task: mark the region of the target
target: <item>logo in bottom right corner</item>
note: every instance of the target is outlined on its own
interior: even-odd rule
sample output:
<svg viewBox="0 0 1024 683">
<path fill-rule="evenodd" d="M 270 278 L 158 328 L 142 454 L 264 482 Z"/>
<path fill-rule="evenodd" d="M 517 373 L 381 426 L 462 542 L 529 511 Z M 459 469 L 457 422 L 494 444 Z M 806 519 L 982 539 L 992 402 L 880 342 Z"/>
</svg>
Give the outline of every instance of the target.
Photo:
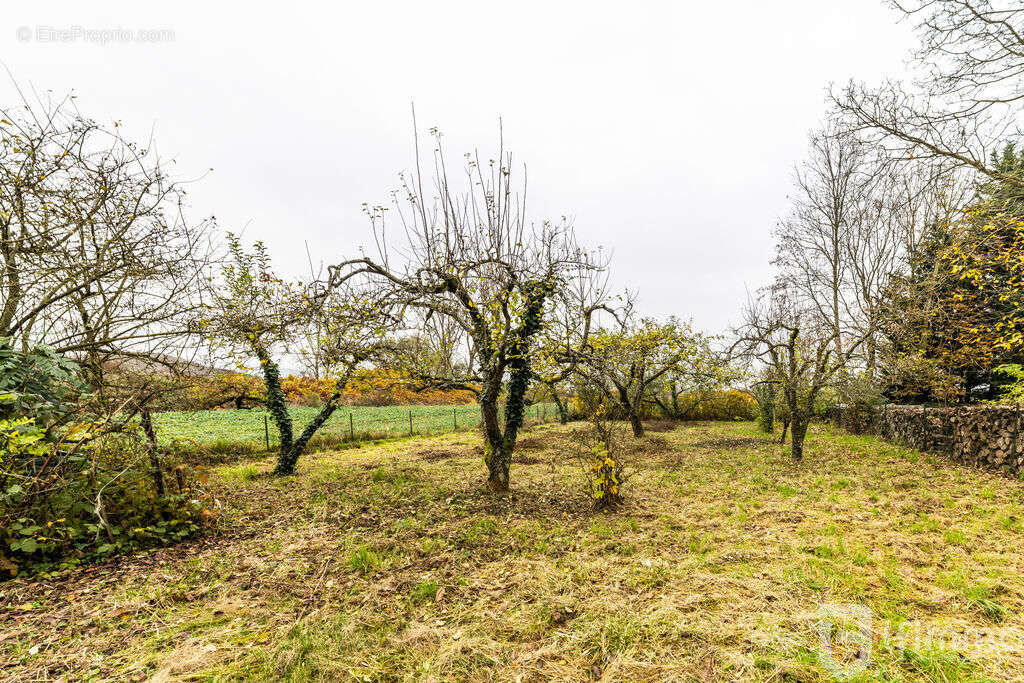
<svg viewBox="0 0 1024 683">
<path fill-rule="evenodd" d="M 836 679 L 845 680 L 853 677 L 865 670 L 871 661 L 872 635 L 872 612 L 867 606 L 858 604 L 822 604 L 817 611 L 818 646 L 817 650 L 819 663 Z"/>
</svg>

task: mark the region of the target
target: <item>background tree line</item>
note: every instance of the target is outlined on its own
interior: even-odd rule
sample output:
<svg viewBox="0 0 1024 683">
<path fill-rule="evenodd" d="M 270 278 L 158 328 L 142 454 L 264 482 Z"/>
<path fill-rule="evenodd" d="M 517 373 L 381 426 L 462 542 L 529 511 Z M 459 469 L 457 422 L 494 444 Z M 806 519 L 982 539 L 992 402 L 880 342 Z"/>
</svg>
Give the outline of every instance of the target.
<svg viewBox="0 0 1024 683">
<path fill-rule="evenodd" d="M 751 364 L 758 399 L 767 422 L 776 414 L 792 429 L 794 458 L 800 459 L 807 421 L 827 403 L 864 411 L 883 401 L 956 403 L 1013 399 L 1020 394 L 1021 365 L 1020 260 L 1024 159 L 1018 149 L 1020 102 L 1024 94 L 1024 9 L 982 0 L 931 0 L 917 3 L 890 3 L 917 27 L 922 47 L 913 56 L 916 78 L 909 84 L 890 81 L 876 87 L 854 82 L 832 90 L 825 124 L 810 135 L 807 158 L 795 168 L 790 210 L 777 225 L 776 281 L 752 296 L 733 348 Z"/>
</svg>

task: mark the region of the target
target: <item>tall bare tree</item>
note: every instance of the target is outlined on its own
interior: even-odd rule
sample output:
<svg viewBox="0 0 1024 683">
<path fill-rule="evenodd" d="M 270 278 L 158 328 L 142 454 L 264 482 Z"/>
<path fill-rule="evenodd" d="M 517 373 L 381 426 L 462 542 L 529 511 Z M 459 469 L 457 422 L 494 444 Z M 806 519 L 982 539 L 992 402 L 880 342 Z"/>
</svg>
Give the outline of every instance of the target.
<svg viewBox="0 0 1024 683">
<path fill-rule="evenodd" d="M 866 148 L 854 135 L 827 127 L 811 135 L 808 159 L 798 166 L 794 177 L 795 189 L 790 213 L 776 229 L 777 255 L 774 262 L 780 269 L 779 277 L 794 295 L 802 296 L 830 328 L 836 355 L 843 354 L 852 296 L 851 277 L 856 259 L 851 253 L 851 247 L 869 234 L 863 211 L 874 174 Z"/>
<path fill-rule="evenodd" d="M 377 255 L 348 260 L 332 267 L 332 278 L 344 278 L 356 273 L 366 274 L 403 305 L 454 320 L 471 341 L 472 357 L 468 377 L 437 377 L 438 386 L 476 388 L 481 410 L 489 488 L 497 492 L 508 491 L 512 457 L 525 413 L 524 397 L 533 377 L 531 362 L 536 340 L 567 283 L 602 272 L 606 266 L 599 255 L 579 247 L 568 220 L 531 225 L 526 217 L 525 185 L 515 186 L 512 157 L 500 145 L 496 158 L 482 161 L 478 154 L 466 155 L 464 188 L 459 189 L 450 175 L 439 131 L 431 129 L 436 145 L 431 179 L 422 172 L 417 135 L 415 172 L 404 177 L 391 206 L 366 207 L 377 239 Z M 395 214 L 401 227 L 397 243 L 387 231 L 385 216 Z M 504 416 L 500 413 L 499 398 L 505 396 Z"/>
<path fill-rule="evenodd" d="M 1024 98 L 1024 8 L 1010 0 L 915 0 L 911 2 L 893 0 L 889 4 L 915 24 L 921 43 L 913 58 L 919 72 L 914 91 L 893 80 L 874 88 L 853 82 L 831 96 L 856 129 L 875 134 L 875 140 L 903 158 L 943 158 L 998 180 L 1022 187 L 1024 180 L 1001 171 L 991 160 L 992 146 L 1008 134 L 1020 131 L 1021 102 Z"/>
</svg>

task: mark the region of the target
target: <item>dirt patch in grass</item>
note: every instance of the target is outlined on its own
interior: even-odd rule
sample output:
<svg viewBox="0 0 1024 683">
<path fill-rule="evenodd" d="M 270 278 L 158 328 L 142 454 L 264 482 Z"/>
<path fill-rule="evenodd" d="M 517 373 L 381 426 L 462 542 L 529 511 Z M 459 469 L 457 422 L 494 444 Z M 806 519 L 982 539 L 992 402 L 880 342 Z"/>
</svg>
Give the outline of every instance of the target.
<svg viewBox="0 0 1024 683">
<path fill-rule="evenodd" d="M 434 462 L 474 456 L 472 449 L 465 448 L 461 449 L 441 448 L 418 450 L 413 454 L 420 459 L 429 462 Z"/>
<path fill-rule="evenodd" d="M 526 454 L 521 454 L 517 452 L 513 457 L 513 463 L 516 465 L 528 465 L 549 464 L 549 460 L 541 458 L 537 456 Z"/>
<path fill-rule="evenodd" d="M 520 438 L 516 444 L 516 451 L 518 452 L 534 450 L 540 450 L 544 449 L 551 439 L 539 436 L 529 436 L 524 438 Z"/>
<path fill-rule="evenodd" d="M 674 431 L 679 424 L 678 422 L 666 419 L 653 419 L 642 422 L 645 432 L 660 433 Z"/>
<path fill-rule="evenodd" d="M 581 429 L 578 425 L 561 425 L 551 424 L 535 427 L 527 433 L 521 435 L 517 441 L 516 450 L 547 451 L 564 447 Z"/>
<path fill-rule="evenodd" d="M 638 440 L 628 441 L 621 446 L 628 451 L 634 451 L 640 453 L 657 453 L 672 450 L 674 449 L 673 443 L 667 438 L 659 435 L 646 435 Z"/>
<path fill-rule="evenodd" d="M 695 448 L 710 450 L 725 449 L 741 449 L 768 445 L 772 442 L 764 438 L 749 437 L 745 438 L 720 438 L 708 439 L 695 442 L 691 445 Z"/>
</svg>

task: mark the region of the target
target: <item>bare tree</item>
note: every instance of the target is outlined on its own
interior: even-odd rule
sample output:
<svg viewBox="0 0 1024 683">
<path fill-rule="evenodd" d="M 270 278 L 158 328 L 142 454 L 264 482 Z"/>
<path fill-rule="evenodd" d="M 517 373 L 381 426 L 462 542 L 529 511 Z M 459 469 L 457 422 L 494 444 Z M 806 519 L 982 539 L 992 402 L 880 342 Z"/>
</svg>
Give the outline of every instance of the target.
<svg viewBox="0 0 1024 683">
<path fill-rule="evenodd" d="M 197 349 L 190 331 L 201 304 L 201 283 L 214 254 L 210 237 L 212 221 L 190 222 L 186 216 L 184 187 L 165 173 L 158 157 L 148 149 L 121 137 L 118 123 L 105 127 L 79 114 L 71 97 L 56 101 L 23 97 L 19 105 L 0 110 L 0 336 L 12 338 L 25 349 L 40 342 L 81 362 L 93 387 L 102 392 L 106 384 L 105 369 L 136 359 L 139 363 L 169 367 L 188 362 Z"/>
<path fill-rule="evenodd" d="M 780 269 L 779 277 L 794 295 L 799 294 L 831 328 L 836 355 L 843 354 L 845 333 L 850 323 L 848 314 L 853 296 L 852 277 L 858 255 L 850 252 L 855 244 L 863 249 L 875 226 L 865 224 L 864 208 L 875 172 L 865 147 L 854 135 L 827 127 L 811 135 L 809 157 L 797 169 L 795 176 L 796 193 L 792 198 L 792 210 L 776 229 L 777 255 L 774 262 Z"/>
<path fill-rule="evenodd" d="M 278 429 L 280 442 L 276 475 L 293 474 L 298 459 L 314 435 L 339 406 L 342 394 L 353 373 L 360 365 L 379 359 L 394 350 L 387 334 L 397 325 L 397 319 L 386 300 L 360 287 L 359 277 L 338 278 L 328 286 L 324 282 L 300 283 L 288 282 L 275 275 L 264 244 L 257 242 L 249 252 L 234 235 L 228 235 L 231 258 L 222 268 L 221 278 L 211 281 L 206 316 L 199 325 L 215 347 L 222 349 L 241 361 L 252 359 L 258 362 L 265 382 L 267 408 Z M 324 366 L 334 381 L 332 392 L 309 423 L 296 436 L 281 382 L 277 355 L 311 323 L 323 330 L 319 350 Z"/>
<path fill-rule="evenodd" d="M 982 0 L 894 0 L 889 4 L 915 22 L 922 43 L 914 56 L 920 71 L 916 92 L 909 92 L 902 84 L 890 81 L 874 89 L 854 82 L 832 95 L 835 104 L 847 115 L 853 127 L 874 133 L 877 141 L 902 158 L 942 158 L 1012 185 L 1023 186 L 1024 180 L 1017 176 L 1001 172 L 990 160 L 991 145 L 1010 132 L 1019 132 L 1020 101 L 1024 98 L 1024 9 L 1014 2 Z"/>
<path fill-rule="evenodd" d="M 844 355 L 847 339 L 866 337 L 854 364 L 874 379 L 882 339 L 881 322 L 893 281 L 918 265 L 920 243 L 936 225 L 944 225 L 959 210 L 968 188 L 964 174 L 951 164 L 940 160 L 903 160 L 887 157 L 884 151 L 847 130 L 834 120 L 811 138 L 810 156 L 798 169 L 792 210 L 776 229 L 778 280 L 790 298 L 801 298 L 832 330 L 836 354 Z"/>
<path fill-rule="evenodd" d="M 542 386 L 556 405 L 561 423 L 567 423 L 569 416 L 568 405 L 562 393 L 567 382 L 575 377 L 579 377 L 580 364 L 585 361 L 588 342 L 597 316 L 604 313 L 616 319 L 620 312 L 607 299 L 607 272 L 592 271 L 588 276 L 578 277 L 567 283 L 555 299 L 552 312 L 539 337 L 531 367 L 534 380 Z M 622 299 L 628 303 L 629 293 Z"/>
<path fill-rule="evenodd" d="M 848 269 L 849 298 L 846 314 L 850 322 L 851 335 L 864 336 L 863 352 L 864 368 L 867 378 L 875 378 L 879 343 L 878 334 L 880 320 L 892 277 L 901 271 L 901 242 L 894 202 L 898 200 L 898 175 L 884 170 L 875 175 L 868 190 L 861 199 L 858 219 L 847 235 L 843 247 Z"/>
<path fill-rule="evenodd" d="M 400 304 L 453 320 L 471 341 L 471 362 L 468 377 L 433 377 L 438 387 L 474 389 L 480 402 L 489 487 L 496 492 L 508 491 L 510 466 L 525 408 L 524 396 L 532 380 L 531 361 L 536 339 L 549 317 L 553 303 L 570 282 L 605 270 L 601 257 L 580 247 L 568 220 L 530 225 L 525 212 L 525 187 L 514 187 L 512 157 L 500 146 L 496 158 L 483 162 L 478 155 L 466 155 L 464 191 L 457 189 L 449 173 L 439 131 L 431 129 L 436 142 L 432 186 L 425 190 L 417 137 L 415 172 L 404 176 L 392 206 L 367 207 L 378 246 L 377 256 L 352 259 L 332 267 L 332 279 L 351 277 L 355 273 L 366 274 Z M 386 232 L 385 216 L 393 210 L 401 227 L 401 240 L 396 244 Z M 505 397 L 504 416 L 500 414 L 499 397 Z"/>
<path fill-rule="evenodd" d="M 792 297 L 784 287 L 774 287 L 748 302 L 743 325 L 737 330 L 737 340 L 732 347 L 733 351 L 763 364 L 765 381 L 777 385 L 782 396 L 784 413 L 791 426 L 791 450 L 794 461 L 802 461 L 804 441 L 816 399 L 821 390 L 833 382 L 863 341 L 863 336 L 850 342 L 841 353 L 836 353 L 834 329 L 797 297 Z"/>
</svg>

